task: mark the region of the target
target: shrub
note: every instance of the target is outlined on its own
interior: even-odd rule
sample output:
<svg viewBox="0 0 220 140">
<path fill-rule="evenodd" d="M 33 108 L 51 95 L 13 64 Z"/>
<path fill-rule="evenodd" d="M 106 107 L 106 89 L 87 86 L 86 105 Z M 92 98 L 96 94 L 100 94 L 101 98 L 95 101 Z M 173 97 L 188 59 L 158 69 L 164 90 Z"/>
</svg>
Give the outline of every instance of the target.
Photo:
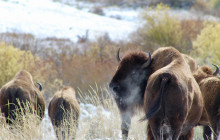
<svg viewBox="0 0 220 140">
<path fill-rule="evenodd" d="M 191 20 L 180 20 L 179 18 L 169 14 L 168 11 L 171 9 L 167 6 L 162 4 L 159 4 L 156 9 L 152 9 L 148 10 L 142 14 L 143 24 L 137 31 L 136 33 L 132 34 L 132 38 L 134 42 L 136 42 L 141 46 L 143 46 L 143 49 L 149 51 L 153 51 L 158 48 L 161 47 L 168 46 L 172 46 L 184 53 L 188 53 L 191 51 L 192 47 L 192 42 L 203 27 L 203 21 L 190 19 Z"/>
<path fill-rule="evenodd" d="M 191 53 L 190 52 L 192 49 L 192 44 L 193 40 L 195 40 L 197 36 L 201 31 L 203 28 L 203 21 L 199 20 L 190 19 L 188 20 L 183 20 L 180 22 L 182 33 L 182 38 L 185 43 L 185 51 L 183 52 L 187 53 Z"/>
<path fill-rule="evenodd" d="M 111 40 L 107 34 L 98 38 L 92 42 L 90 41 L 82 43 L 75 43 L 68 39 L 52 38 L 47 38 L 37 39 L 36 37 L 34 42 L 29 42 L 24 34 L 9 33 L 0 34 L 0 39 L 6 41 L 14 46 L 19 48 L 25 44 L 32 47 L 29 52 L 35 57 L 39 59 L 38 64 L 36 61 L 30 71 L 33 75 L 36 80 L 40 80 L 42 82 L 44 91 L 44 96 L 46 100 L 50 99 L 51 95 L 55 93 L 56 91 L 61 89 L 63 85 L 68 86 L 74 87 L 75 89 L 80 88 L 83 92 L 83 93 L 87 92 L 91 85 L 97 84 L 100 87 L 106 86 L 111 79 L 115 71 L 116 67 L 118 63 L 116 59 L 116 53 L 119 47 L 121 50 L 121 56 L 123 56 L 123 51 L 130 49 L 137 49 L 137 45 L 131 42 L 127 42 L 120 41 L 116 43 Z M 100 91 L 100 96 L 104 92 Z M 20 51 L 22 51 L 17 48 L 13 48 Z M 23 50 L 22 52 L 28 52 L 24 50 Z M 31 58 L 29 61 L 31 62 Z"/>
<path fill-rule="evenodd" d="M 116 67 L 116 48 L 107 35 L 99 38 L 95 41 L 85 46 L 79 46 L 80 50 L 74 47 L 82 44 L 75 44 L 65 45 L 67 41 L 59 39 L 49 39 L 47 44 L 56 44 L 56 45 L 41 47 L 45 49 L 41 52 L 42 60 L 46 62 L 50 62 L 52 64 L 51 69 L 55 71 L 54 79 L 48 80 L 47 84 L 50 84 L 51 89 L 54 89 L 50 92 L 54 93 L 55 89 L 59 90 L 58 87 L 60 88 L 64 85 L 71 86 L 75 88 L 79 88 L 85 91 L 92 85 L 97 84 L 103 87 L 109 81 L 110 81 L 114 71 Z M 59 42 L 60 44 L 55 43 Z"/>
<path fill-rule="evenodd" d="M 176 18 L 171 17 L 168 13 L 169 7 L 165 6 L 166 5 L 159 4 L 155 10 L 151 9 L 156 14 L 151 15 L 150 16 L 148 11 L 144 13 L 143 14 L 143 19 L 144 23 L 142 27 L 139 28 L 138 33 L 139 31 L 139 36 L 143 42 L 142 41 L 143 45 L 141 46 L 147 47 L 149 47 L 145 49 L 152 50 L 154 50 L 159 47 L 164 46 L 173 46 L 179 49 L 181 49 L 185 47 L 186 46 L 184 41 L 183 40 L 183 35 L 181 28 L 180 21 Z"/>
<path fill-rule="evenodd" d="M 208 1 L 200 0 L 196 0 L 194 5 L 193 8 L 198 11 L 202 12 L 206 14 L 211 14 L 219 17 L 220 15 L 220 0 L 206 0 Z"/>
<path fill-rule="evenodd" d="M 159 3 L 167 4 L 168 5 L 174 7 L 186 8 L 190 8 L 194 3 L 195 0 L 76 0 L 79 1 L 83 1 L 98 4 L 96 5 L 109 6 L 116 5 L 120 6 L 136 8 L 140 7 L 144 7 L 158 4 Z M 53 1 L 59 2 L 70 5 L 74 5 L 75 3 L 70 0 L 55 0 Z"/>
<path fill-rule="evenodd" d="M 22 69 L 27 69 L 25 70 L 29 71 L 34 67 L 35 63 L 36 62 L 40 61 L 38 57 L 34 57 L 31 53 L 30 51 L 22 51 L 18 49 L 13 47 L 14 46 L 9 46 L 4 43 L 0 43 L 0 76 L 1 74 L 0 82 L 0 86 L 1 86 L 7 82 L 12 79 L 17 72 Z"/>
<path fill-rule="evenodd" d="M 37 56 L 33 55 L 30 51 L 27 51 L 21 50 L 5 43 L 1 42 L 0 45 L 0 87 L 13 78 L 17 72 L 23 69 L 27 70 L 28 71 L 32 74 L 34 81 L 37 81 L 42 83 L 44 87 L 47 86 L 49 90 L 50 89 L 49 82 L 54 80 L 50 80 L 53 79 L 54 79 L 54 75 L 55 71 L 51 68 L 51 64 L 49 62 L 43 61 Z"/>
<path fill-rule="evenodd" d="M 193 50 L 192 54 L 196 55 L 196 57 L 198 57 L 200 61 L 200 63 L 206 63 L 210 64 L 211 63 L 215 64 L 220 65 L 220 28 L 220 23 L 214 23 L 210 24 L 209 22 L 204 28 L 193 43 L 194 52 Z"/>
<path fill-rule="evenodd" d="M 214 15 L 220 17 L 220 0 L 215 0 L 214 4 L 213 8 L 214 6 Z"/>
<path fill-rule="evenodd" d="M 97 6 L 93 7 L 93 8 L 89 10 L 89 12 L 103 16 L 104 14 L 103 9 L 100 7 Z"/>
<path fill-rule="evenodd" d="M 37 48 L 35 47 L 36 41 L 35 37 L 31 34 L 22 33 L 18 34 L 16 33 L 4 32 L 6 33 L 1 33 L 0 36 L 0 41 L 3 41 L 8 43 L 9 44 L 13 45 L 13 46 L 18 48 L 22 50 L 31 50 L 33 53 L 33 51 L 37 51 Z"/>
</svg>

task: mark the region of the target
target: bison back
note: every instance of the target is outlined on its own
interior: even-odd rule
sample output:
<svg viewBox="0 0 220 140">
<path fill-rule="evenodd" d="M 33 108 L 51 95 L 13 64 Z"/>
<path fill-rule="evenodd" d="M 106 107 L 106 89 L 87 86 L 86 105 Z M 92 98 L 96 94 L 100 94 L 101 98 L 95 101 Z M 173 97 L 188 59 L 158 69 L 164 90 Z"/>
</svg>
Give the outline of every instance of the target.
<svg viewBox="0 0 220 140">
<path fill-rule="evenodd" d="M 59 98 L 55 101 L 51 101 L 49 105 L 49 116 L 54 126 L 59 127 L 64 120 L 65 119 L 67 120 L 65 121 L 70 121 L 70 119 L 77 120 L 79 116 L 78 108 L 74 107 L 73 105 L 63 98 L 61 98 L 63 97 Z M 74 118 L 69 118 L 72 117 Z"/>
<path fill-rule="evenodd" d="M 19 109 L 25 108 L 26 103 L 29 102 L 30 102 L 30 95 L 29 97 L 27 91 L 23 90 L 21 87 L 13 86 L 15 87 L 4 88 L 4 86 L 1 90 L 0 95 L 1 110 L 5 115 L 6 118 L 10 117 L 8 118 L 10 119 L 6 121 L 9 123 L 13 123 L 10 121 L 8 121 L 12 119 L 15 120 L 16 118 L 14 112 L 16 108 L 21 108 Z M 19 111 L 21 111 L 20 109 Z M 24 112 L 25 114 L 25 111 Z"/>
<path fill-rule="evenodd" d="M 148 82 L 144 102 L 145 100 L 145 113 L 149 114 L 150 113 L 151 113 L 151 117 L 157 113 L 161 113 L 163 114 L 161 117 L 165 115 L 171 116 L 177 114 L 175 113 L 179 113 L 183 121 L 186 117 L 187 111 L 186 107 L 187 103 L 186 104 L 187 97 L 185 96 L 187 91 L 187 87 L 186 87 L 185 83 L 180 84 L 181 80 L 178 80 L 177 76 L 172 74 L 173 73 L 164 72 L 166 73 L 156 73 L 151 76 Z M 149 119 L 149 116 L 145 116 Z M 157 111 L 152 111 L 152 109 Z"/>
</svg>

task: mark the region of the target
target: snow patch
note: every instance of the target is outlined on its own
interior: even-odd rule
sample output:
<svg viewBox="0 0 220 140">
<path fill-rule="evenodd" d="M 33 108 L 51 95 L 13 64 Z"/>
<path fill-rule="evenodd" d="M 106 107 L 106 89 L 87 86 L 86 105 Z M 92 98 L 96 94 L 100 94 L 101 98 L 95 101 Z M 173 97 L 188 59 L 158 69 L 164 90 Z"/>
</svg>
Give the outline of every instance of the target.
<svg viewBox="0 0 220 140">
<path fill-rule="evenodd" d="M 103 34 L 108 33 L 111 39 L 116 40 L 127 38 L 128 34 L 135 30 L 137 27 L 134 21 L 119 20 L 94 14 L 71 7 L 67 5 L 55 2 L 48 0 L 28 0 L 14 1 L 11 0 L 7 1 L 0 1 L 0 10 L 1 8 L 0 17 L 0 32 L 14 32 L 31 33 L 39 38 L 50 37 L 54 36 L 58 38 L 68 38 L 74 41 L 77 41 L 77 35 L 84 35 L 87 29 L 89 31 L 89 39 L 95 39 Z"/>
<path fill-rule="evenodd" d="M 102 115 L 108 119 L 110 118 L 111 112 L 110 112 L 106 110 L 101 106 L 97 106 L 97 107 L 91 104 L 85 104 L 81 103 L 80 106 L 81 113 L 80 116 L 79 121 L 82 121 L 86 119 L 89 120 L 99 115 Z M 42 132 L 43 139 L 47 140 L 48 139 L 52 140 L 56 139 L 55 131 L 54 130 L 52 124 L 48 115 L 48 111 L 46 108 L 45 113 L 45 115 L 40 125 L 40 130 L 37 131 L 43 132 L 42 131 L 42 129 L 45 130 L 43 134 Z M 78 131 L 80 131 L 80 125 Z"/>
</svg>

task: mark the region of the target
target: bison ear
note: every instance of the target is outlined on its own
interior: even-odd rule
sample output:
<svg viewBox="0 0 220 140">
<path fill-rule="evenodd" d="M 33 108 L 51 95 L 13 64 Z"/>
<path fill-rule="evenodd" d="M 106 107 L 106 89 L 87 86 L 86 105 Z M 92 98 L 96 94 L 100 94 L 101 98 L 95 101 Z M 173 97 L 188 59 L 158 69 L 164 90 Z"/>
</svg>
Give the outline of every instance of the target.
<svg viewBox="0 0 220 140">
<path fill-rule="evenodd" d="M 216 71 L 212 74 L 215 76 L 217 76 L 219 73 L 219 67 L 217 65 L 213 64 L 212 65 L 216 67 Z"/>
<path fill-rule="evenodd" d="M 151 53 L 149 51 L 148 55 L 148 59 L 147 62 L 145 62 L 142 66 L 142 68 L 146 68 L 150 66 L 149 65 L 151 64 Z"/>
<path fill-rule="evenodd" d="M 38 89 L 41 91 L 42 91 L 42 87 L 41 83 L 37 82 L 35 83 L 38 85 Z"/>
<path fill-rule="evenodd" d="M 120 51 L 120 48 L 119 48 L 116 55 L 118 62 L 122 61 L 121 60 L 119 55 Z"/>
</svg>

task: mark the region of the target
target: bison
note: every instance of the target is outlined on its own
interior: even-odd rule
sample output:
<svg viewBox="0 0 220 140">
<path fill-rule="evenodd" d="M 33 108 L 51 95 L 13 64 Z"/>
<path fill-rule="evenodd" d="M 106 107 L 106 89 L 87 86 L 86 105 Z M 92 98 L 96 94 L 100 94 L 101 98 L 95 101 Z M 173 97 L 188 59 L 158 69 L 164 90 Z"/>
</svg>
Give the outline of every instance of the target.
<svg viewBox="0 0 220 140">
<path fill-rule="evenodd" d="M 160 139 L 160 138 L 177 140 L 178 139 L 193 139 L 193 128 L 199 121 L 201 117 L 203 109 L 203 99 L 199 87 L 192 74 L 189 66 L 186 62 L 184 58 L 179 51 L 171 47 L 167 47 L 163 48 L 160 48 L 152 54 L 152 62 L 151 66 L 153 74 L 149 77 L 144 98 L 144 108 L 147 115 L 143 118 L 148 120 L 148 139 Z"/>
<path fill-rule="evenodd" d="M 142 120 L 149 119 L 148 130 L 148 139 L 160 139 L 161 133 L 159 132 L 163 132 L 163 137 L 167 138 L 178 139 L 178 137 L 192 139 L 193 128 L 198 122 L 202 114 L 203 102 L 200 90 L 198 85 L 193 77 L 189 66 L 181 53 L 172 47 L 163 47 L 165 48 L 160 48 L 153 53 L 152 58 L 149 52 L 148 57 L 146 53 L 137 51 L 129 52 L 121 60 L 119 56 L 119 50 L 117 54 L 117 58 L 120 63 L 115 74 L 110 82 L 109 87 L 112 92 L 121 114 L 122 122 L 121 126 L 123 138 L 127 140 L 132 115 L 134 115 L 136 108 L 143 109 L 146 115 Z"/>
<path fill-rule="evenodd" d="M 204 130 L 203 135 L 204 139 L 208 140 L 209 139 L 210 140 L 211 138 L 212 131 L 211 130 L 209 127 L 210 126 L 214 132 L 214 139 L 217 140 L 219 135 L 220 129 L 220 77 L 216 76 L 219 72 L 219 68 L 216 64 L 216 71 L 214 72 L 207 66 L 203 66 L 201 67 L 193 74 L 200 87 L 204 100 L 204 106 L 205 110 L 203 114 L 203 119 L 201 124 L 206 125 L 204 124 L 209 124 L 206 126 L 204 126 Z M 207 114 L 207 118 L 206 116 Z"/>
<path fill-rule="evenodd" d="M 28 102 L 29 103 L 33 109 L 41 119 L 43 118 L 45 109 L 45 102 L 42 94 L 41 93 L 42 87 L 40 83 L 35 84 L 30 73 L 24 70 L 22 70 L 16 74 L 14 78 L 3 86 L 0 91 L 0 104 L 1 112 L 5 115 L 6 121 L 7 123 L 11 124 L 15 121 L 12 120 L 16 120 L 16 113 L 14 113 L 16 108 L 25 113 L 24 109 Z"/>
<path fill-rule="evenodd" d="M 76 134 L 76 129 L 78 125 L 78 120 L 80 113 L 80 107 L 78 103 L 75 95 L 75 91 L 73 88 L 69 87 L 64 87 L 64 88 L 57 92 L 55 94 L 52 100 L 50 101 L 48 109 L 48 113 L 54 128 L 58 139 L 64 139 L 68 137 L 74 139 Z M 65 130 L 67 130 L 68 135 L 65 135 Z M 73 130 L 70 134 L 71 129 Z M 72 124 L 73 126 L 70 125 Z"/>
<path fill-rule="evenodd" d="M 149 66 L 151 61 L 148 57 L 146 53 L 142 52 L 135 51 L 126 53 L 122 60 L 120 59 L 119 54 L 120 48 L 117 53 L 117 59 L 120 63 L 115 74 L 112 79 L 109 85 L 109 87 L 115 99 L 117 105 L 119 109 L 122 121 L 121 126 L 122 133 L 123 139 L 127 139 L 130 126 L 131 122 L 131 118 L 136 112 L 136 110 L 141 110 L 143 109 L 144 101 L 143 101 L 145 90 L 147 84 L 147 80 L 151 73 L 151 70 Z M 150 54 L 149 57 L 150 59 Z"/>
</svg>

